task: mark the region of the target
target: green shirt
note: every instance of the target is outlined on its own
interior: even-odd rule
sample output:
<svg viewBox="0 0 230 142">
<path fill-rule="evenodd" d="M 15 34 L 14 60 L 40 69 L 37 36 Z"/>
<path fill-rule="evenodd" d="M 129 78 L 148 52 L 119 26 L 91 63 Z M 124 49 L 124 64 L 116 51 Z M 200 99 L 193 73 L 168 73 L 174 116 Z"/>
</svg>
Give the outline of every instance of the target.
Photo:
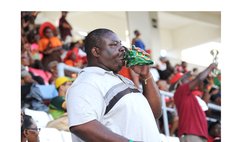
<svg viewBox="0 0 230 142">
<path fill-rule="evenodd" d="M 52 99 L 51 100 L 49 106 L 49 112 L 52 116 L 55 120 L 56 119 L 62 116 L 63 116 L 63 115 L 66 111 L 66 110 L 62 108 L 62 104 L 65 102 L 65 98 L 62 96 L 58 96 Z"/>
</svg>

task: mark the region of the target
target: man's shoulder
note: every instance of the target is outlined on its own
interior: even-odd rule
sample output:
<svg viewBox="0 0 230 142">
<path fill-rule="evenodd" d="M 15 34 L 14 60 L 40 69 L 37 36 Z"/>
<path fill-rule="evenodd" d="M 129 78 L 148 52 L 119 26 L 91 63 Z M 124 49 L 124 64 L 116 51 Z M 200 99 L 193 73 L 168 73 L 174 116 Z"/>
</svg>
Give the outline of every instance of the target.
<svg viewBox="0 0 230 142">
<path fill-rule="evenodd" d="M 190 91 L 189 86 L 189 84 L 187 83 L 185 84 L 183 84 L 178 87 L 175 92 L 175 95 L 174 96 L 178 94 L 180 94 L 180 95 L 185 92 Z"/>
</svg>

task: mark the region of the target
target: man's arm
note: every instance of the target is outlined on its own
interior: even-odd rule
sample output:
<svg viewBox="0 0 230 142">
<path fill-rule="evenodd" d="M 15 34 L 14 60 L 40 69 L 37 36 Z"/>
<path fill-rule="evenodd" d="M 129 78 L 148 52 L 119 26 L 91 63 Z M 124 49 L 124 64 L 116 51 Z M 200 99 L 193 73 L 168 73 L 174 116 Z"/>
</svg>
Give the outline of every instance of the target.
<svg viewBox="0 0 230 142">
<path fill-rule="evenodd" d="M 146 65 L 144 66 L 135 66 L 131 67 L 134 71 L 135 72 L 140 75 L 140 79 L 142 80 L 143 92 L 143 94 L 147 99 L 149 103 L 155 118 L 158 119 L 159 119 L 162 113 L 162 111 L 161 106 L 162 108 L 161 102 L 159 90 L 154 80 L 150 71 L 150 67 Z"/>
<path fill-rule="evenodd" d="M 217 67 L 217 64 L 215 63 L 213 63 L 209 65 L 204 71 L 199 74 L 198 75 L 197 77 L 190 82 L 189 81 L 189 86 L 190 90 L 193 90 L 198 84 L 199 86 L 199 82 L 200 84 L 206 77 L 207 79 L 207 77 L 211 71 Z"/>
<path fill-rule="evenodd" d="M 103 125 L 98 121 L 96 120 L 92 120 L 92 121 L 76 126 L 74 126 L 70 127 L 70 131 L 74 134 L 79 137 L 83 140 L 85 141 L 102 142 L 126 142 L 130 141 L 126 138 L 115 133 L 114 133 Z"/>
</svg>

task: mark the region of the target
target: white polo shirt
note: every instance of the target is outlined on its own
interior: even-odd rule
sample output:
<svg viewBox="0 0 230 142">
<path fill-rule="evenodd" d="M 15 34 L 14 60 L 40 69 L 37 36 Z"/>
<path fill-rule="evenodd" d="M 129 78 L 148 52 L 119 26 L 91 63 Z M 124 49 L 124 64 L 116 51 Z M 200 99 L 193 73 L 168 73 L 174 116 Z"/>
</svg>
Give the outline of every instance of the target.
<svg viewBox="0 0 230 142">
<path fill-rule="evenodd" d="M 135 88 L 133 83 L 128 79 L 109 71 L 103 69 L 98 67 L 85 67 L 78 77 L 67 91 L 67 109 L 69 120 L 69 127 L 82 124 L 96 119 L 112 131 L 127 138 L 135 141 L 152 142 L 160 142 L 160 135 L 151 109 L 147 100 L 140 91 Z M 83 140 L 72 134 L 72 138 L 73 142 L 82 142 Z"/>
</svg>

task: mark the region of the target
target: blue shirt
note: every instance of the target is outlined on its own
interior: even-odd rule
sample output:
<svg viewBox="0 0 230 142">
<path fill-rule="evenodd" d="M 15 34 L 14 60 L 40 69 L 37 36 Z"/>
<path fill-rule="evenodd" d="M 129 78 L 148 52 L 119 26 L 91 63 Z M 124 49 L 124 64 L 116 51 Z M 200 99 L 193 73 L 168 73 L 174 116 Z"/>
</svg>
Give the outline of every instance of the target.
<svg viewBox="0 0 230 142">
<path fill-rule="evenodd" d="M 141 39 L 136 39 L 134 45 L 135 43 L 135 46 L 140 48 L 144 50 L 145 50 L 145 46 Z"/>
</svg>

